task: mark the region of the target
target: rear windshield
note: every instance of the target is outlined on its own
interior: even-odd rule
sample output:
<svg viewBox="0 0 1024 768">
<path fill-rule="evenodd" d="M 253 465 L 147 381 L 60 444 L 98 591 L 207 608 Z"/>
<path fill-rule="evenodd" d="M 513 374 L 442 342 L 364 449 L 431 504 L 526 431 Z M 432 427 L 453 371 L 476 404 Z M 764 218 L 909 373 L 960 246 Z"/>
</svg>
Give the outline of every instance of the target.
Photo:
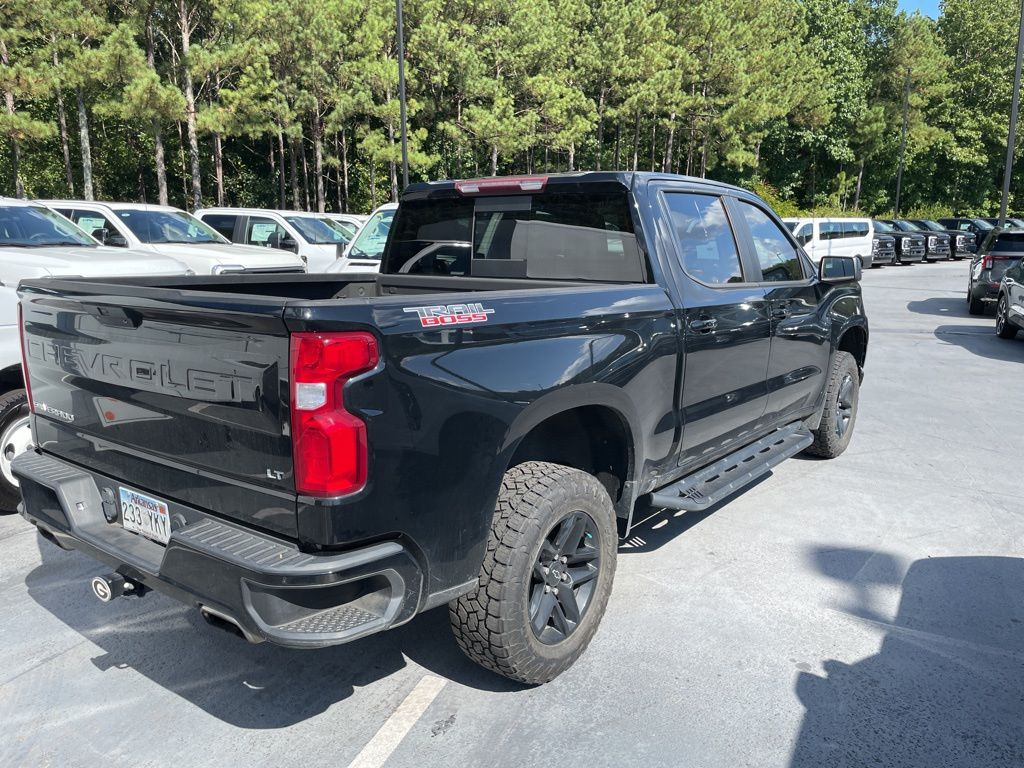
<svg viewBox="0 0 1024 768">
<path fill-rule="evenodd" d="M 1003 232 L 994 236 L 990 236 L 990 246 L 984 250 L 988 252 L 1015 253 L 1024 253 L 1024 232 Z"/>
<path fill-rule="evenodd" d="M 383 264 L 385 273 L 448 275 L 500 278 L 526 278 L 615 282 L 644 282 L 646 273 L 630 216 L 628 192 L 617 186 L 615 190 L 553 191 L 532 195 L 486 196 L 402 202 Z"/>
</svg>

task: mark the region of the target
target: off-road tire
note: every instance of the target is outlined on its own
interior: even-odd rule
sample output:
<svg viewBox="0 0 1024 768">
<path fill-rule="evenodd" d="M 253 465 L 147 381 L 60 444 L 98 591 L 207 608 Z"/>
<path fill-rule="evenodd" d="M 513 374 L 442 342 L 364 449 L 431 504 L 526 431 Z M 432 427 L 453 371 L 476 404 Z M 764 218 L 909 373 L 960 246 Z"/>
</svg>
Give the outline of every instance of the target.
<svg viewBox="0 0 1024 768">
<path fill-rule="evenodd" d="M 834 458 L 840 455 L 846 450 L 853 433 L 858 410 L 860 377 L 857 362 L 850 353 L 839 351 L 834 354 L 830 367 L 822 416 L 818 428 L 812 432 L 815 441 L 805 450 L 807 454 L 824 458 Z M 841 433 L 838 427 L 843 417 L 843 409 L 840 402 L 841 395 L 852 398 L 852 409 Z M 843 386 L 849 386 L 850 390 L 844 395 Z"/>
<path fill-rule="evenodd" d="M 1015 339 L 1018 333 L 1018 328 L 1009 320 L 1008 311 L 1008 300 L 1005 293 L 999 297 L 996 313 L 996 333 L 999 338 L 1004 339 Z"/>
<path fill-rule="evenodd" d="M 457 642 L 469 658 L 488 669 L 513 680 L 528 684 L 540 684 L 550 681 L 571 666 L 592 640 L 604 612 L 613 582 L 617 545 L 617 528 L 613 506 L 607 490 L 595 477 L 582 471 L 548 462 L 527 462 L 507 470 L 503 479 L 476 589 L 449 603 L 450 622 Z M 529 609 L 531 578 L 543 544 L 552 530 L 568 513 L 583 512 L 594 522 L 598 540 L 599 564 L 590 598 L 574 631 L 557 644 L 542 644 L 531 627 Z"/>
<path fill-rule="evenodd" d="M 4 435 L 12 422 L 25 417 L 29 414 L 26 390 L 20 388 L 4 393 L 0 398 L 0 435 Z M 0 472 L 0 513 L 15 511 L 18 504 L 21 500 L 20 489 L 9 481 L 4 473 Z M 0 451 L 6 450 L 6 446 L 0 445 Z"/>
</svg>

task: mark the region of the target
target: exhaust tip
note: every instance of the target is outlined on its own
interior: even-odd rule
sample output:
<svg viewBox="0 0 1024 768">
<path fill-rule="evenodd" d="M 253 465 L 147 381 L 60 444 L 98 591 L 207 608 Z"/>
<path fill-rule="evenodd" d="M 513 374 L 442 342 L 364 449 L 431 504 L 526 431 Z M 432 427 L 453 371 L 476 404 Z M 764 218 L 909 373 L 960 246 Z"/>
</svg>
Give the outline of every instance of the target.
<svg viewBox="0 0 1024 768">
<path fill-rule="evenodd" d="M 209 625 L 227 632 L 254 644 L 261 642 L 261 638 L 254 638 L 241 627 L 233 617 L 204 605 L 199 608 L 201 616 Z"/>
</svg>

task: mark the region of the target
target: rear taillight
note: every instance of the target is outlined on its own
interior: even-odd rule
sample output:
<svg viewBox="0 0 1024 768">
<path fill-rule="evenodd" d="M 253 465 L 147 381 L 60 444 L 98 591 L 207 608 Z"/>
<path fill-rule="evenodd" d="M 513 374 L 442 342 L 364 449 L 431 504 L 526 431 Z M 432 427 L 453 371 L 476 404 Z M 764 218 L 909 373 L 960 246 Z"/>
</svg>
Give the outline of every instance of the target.
<svg viewBox="0 0 1024 768">
<path fill-rule="evenodd" d="M 361 489 L 366 483 L 368 456 L 365 422 L 345 409 L 343 388 L 351 378 L 374 368 L 380 359 L 377 342 L 373 334 L 362 332 L 298 333 L 292 335 L 290 352 L 292 437 L 296 489 L 300 494 L 325 497 L 351 494 Z"/>
<path fill-rule="evenodd" d="M 23 317 L 23 311 L 20 301 L 17 306 L 17 319 L 19 332 L 22 366 L 23 378 L 25 385 L 27 400 L 30 409 L 34 414 L 34 400 L 32 394 L 29 376 L 27 347 Z"/>
<path fill-rule="evenodd" d="M 992 269 L 994 261 L 1006 261 L 1011 259 L 1013 257 L 997 255 L 987 255 L 983 257 L 981 267 L 984 270 Z"/>
</svg>

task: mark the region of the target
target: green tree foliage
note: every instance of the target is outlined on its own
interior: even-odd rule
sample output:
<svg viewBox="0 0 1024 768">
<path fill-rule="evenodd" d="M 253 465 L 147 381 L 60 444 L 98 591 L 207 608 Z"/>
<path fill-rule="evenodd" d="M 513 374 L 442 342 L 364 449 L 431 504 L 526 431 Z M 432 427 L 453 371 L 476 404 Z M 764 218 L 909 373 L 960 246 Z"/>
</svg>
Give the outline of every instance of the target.
<svg viewBox="0 0 1024 768">
<path fill-rule="evenodd" d="M 945 0 L 939 21 L 900 12 L 893 0 L 697 0 L 405 0 L 410 170 L 413 179 L 600 169 L 653 170 L 711 176 L 759 190 L 782 210 L 887 210 L 892 208 L 904 112 L 907 126 L 902 208 L 990 212 L 998 202 L 1019 6 L 1009 0 Z M 187 207 L 213 203 L 362 211 L 398 194 L 401 158 L 394 0 L 0 0 L 0 192 L 23 195 L 77 195 L 166 201 Z M 1024 208 L 1024 177 L 1012 185 Z"/>
</svg>

